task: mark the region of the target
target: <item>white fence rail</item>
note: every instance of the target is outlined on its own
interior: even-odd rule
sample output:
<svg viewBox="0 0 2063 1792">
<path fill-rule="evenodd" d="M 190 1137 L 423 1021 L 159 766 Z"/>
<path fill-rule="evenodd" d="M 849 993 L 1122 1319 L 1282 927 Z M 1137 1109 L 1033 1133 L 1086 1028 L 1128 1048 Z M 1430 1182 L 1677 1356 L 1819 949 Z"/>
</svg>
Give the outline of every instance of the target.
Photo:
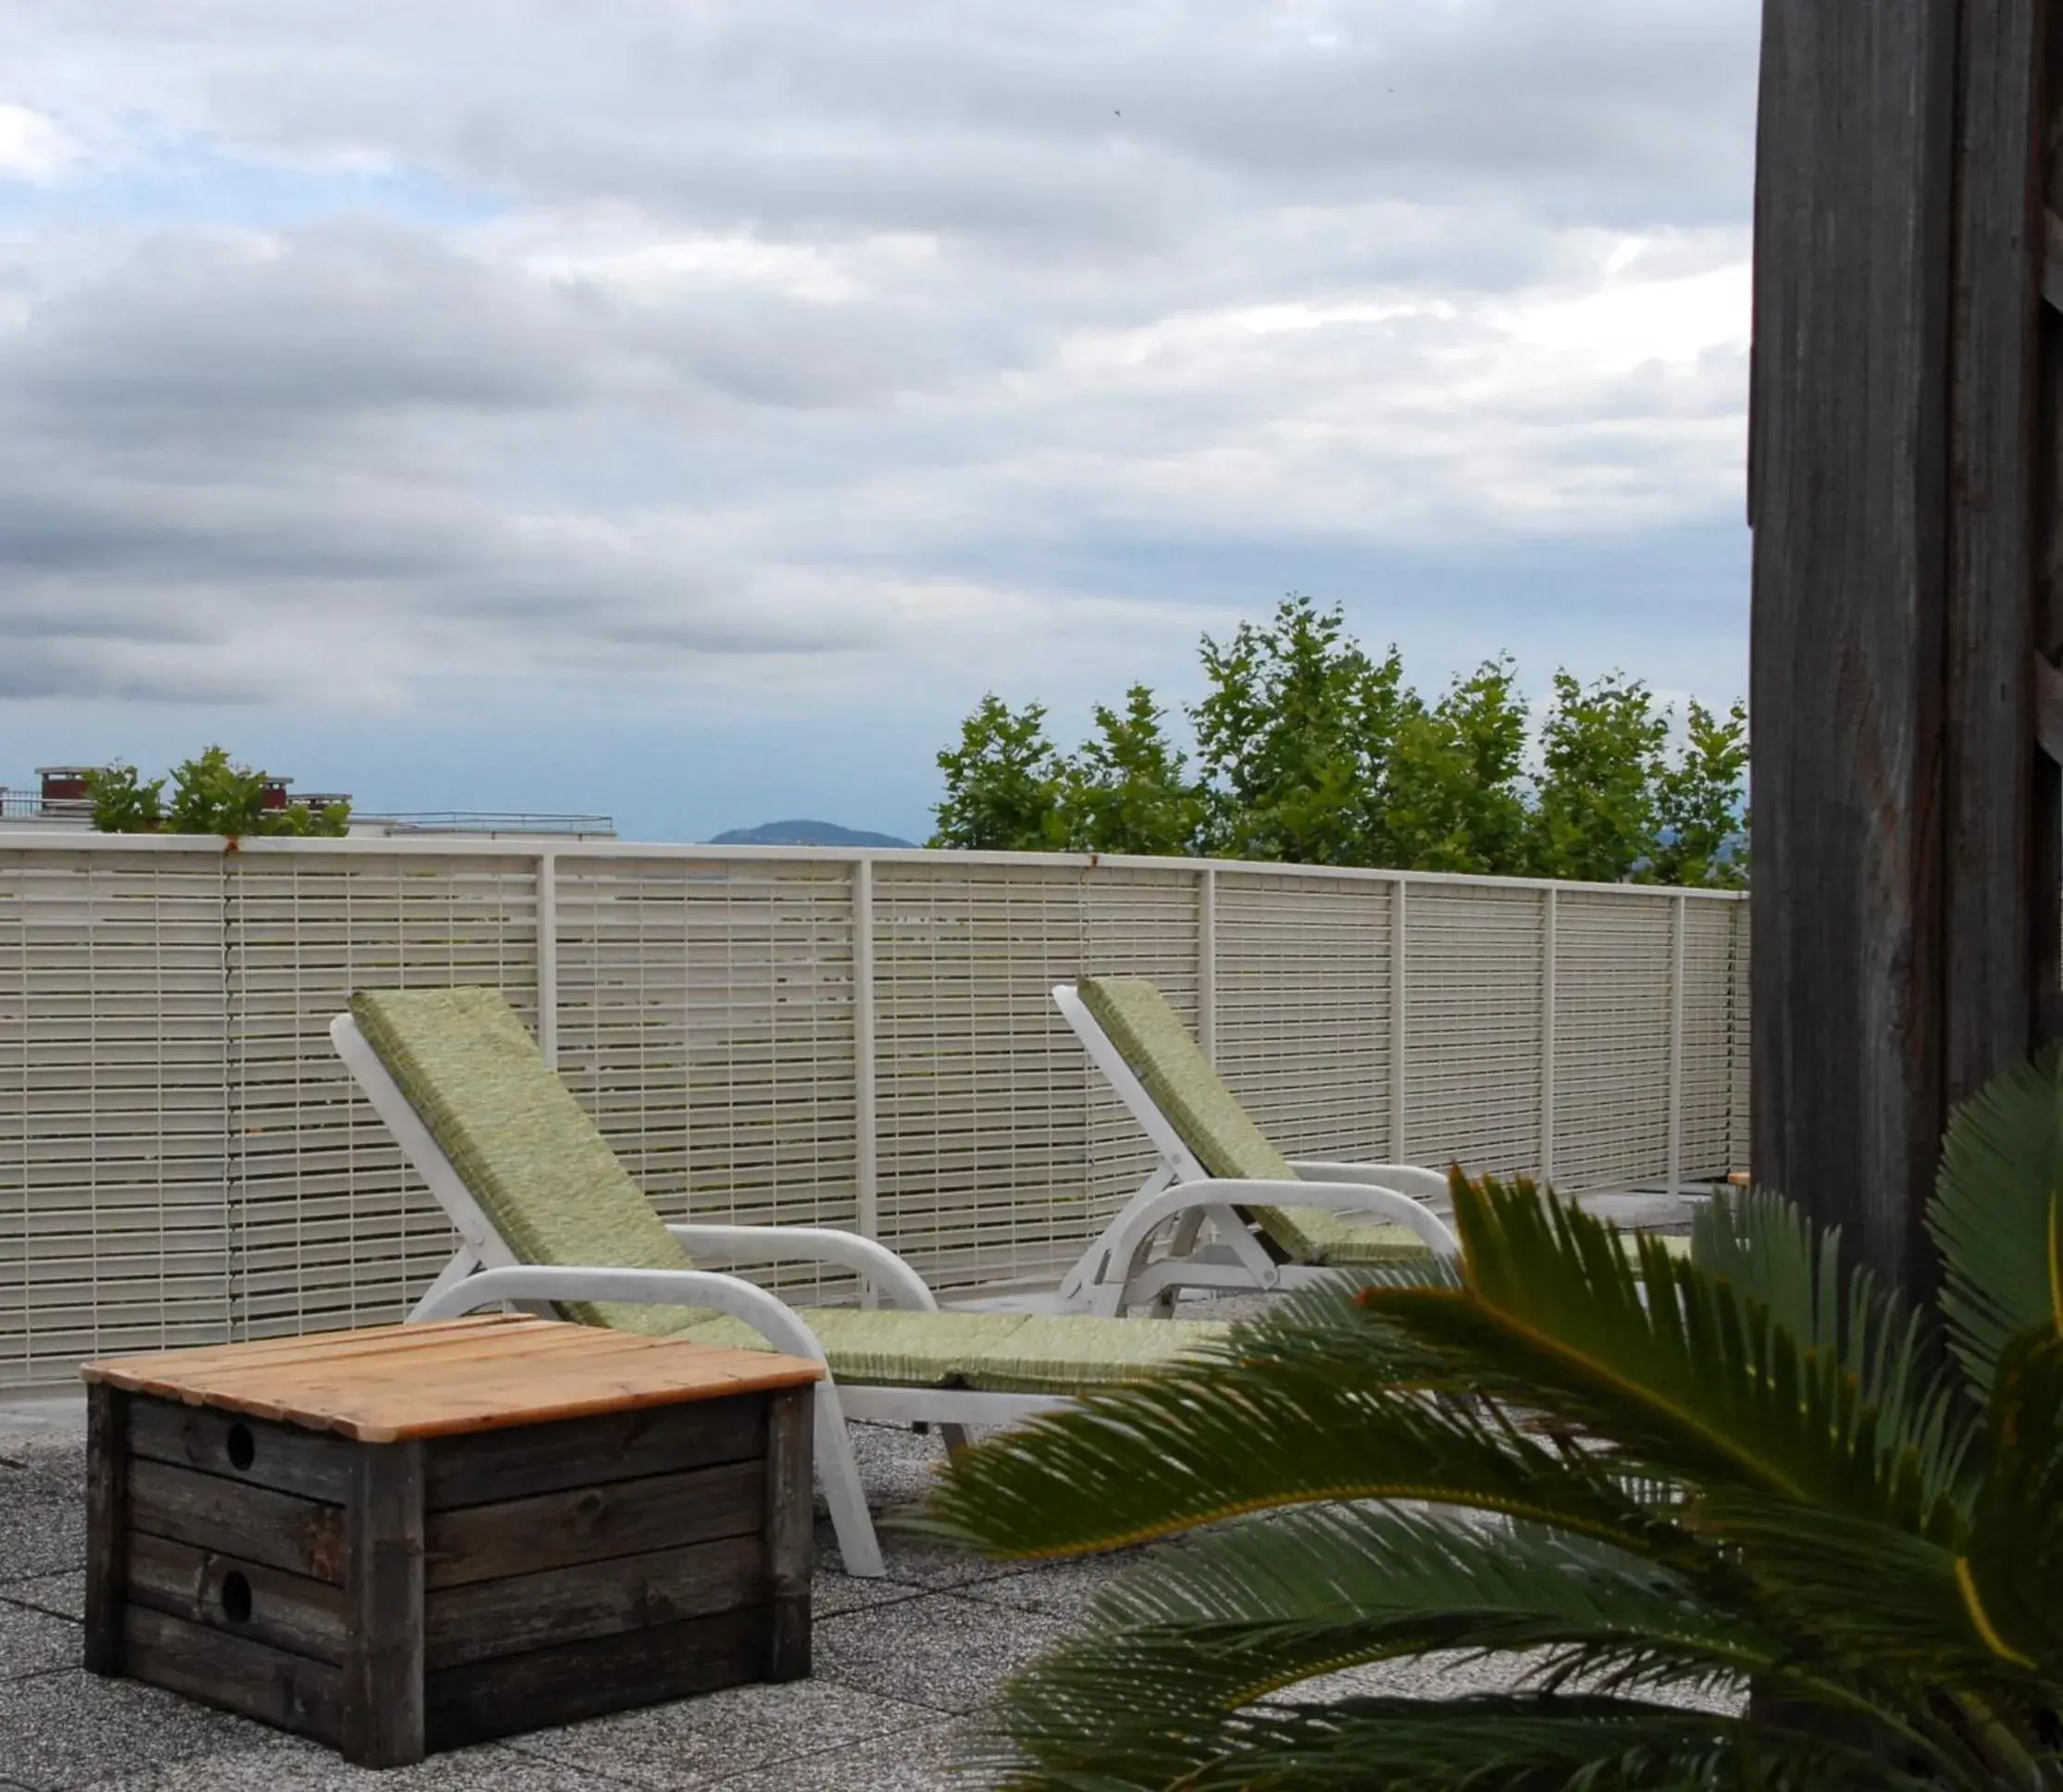
<svg viewBox="0 0 2063 1792">
<path fill-rule="evenodd" d="M 1057 1275 L 1146 1170 L 1139 1141 L 1051 1009 L 1049 986 L 1082 972 L 1138 971 L 1157 980 L 1261 1120 L 1294 1155 L 1386 1158 L 1543 1173 L 1574 1189 L 1718 1176 L 1746 1162 L 1746 904 L 1721 894 L 1176 861 L 478 841 L 221 841 L 0 835 L 0 1387 L 56 1382 L 85 1355 L 396 1319 L 449 1252 L 449 1231 L 332 1057 L 324 1028 L 356 988 L 477 982 L 502 988 L 663 1211 L 714 1219 L 840 1225 L 883 1238 L 947 1288 Z"/>
</svg>

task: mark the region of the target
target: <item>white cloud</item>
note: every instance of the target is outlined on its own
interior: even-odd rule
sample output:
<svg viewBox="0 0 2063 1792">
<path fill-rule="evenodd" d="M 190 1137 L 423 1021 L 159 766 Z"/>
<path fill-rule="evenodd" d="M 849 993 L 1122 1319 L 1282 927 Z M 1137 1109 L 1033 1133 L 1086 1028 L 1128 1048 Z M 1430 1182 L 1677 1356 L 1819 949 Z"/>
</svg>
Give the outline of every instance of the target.
<svg viewBox="0 0 2063 1792">
<path fill-rule="evenodd" d="M 1754 23 L 1732 0 L 1490 0 L 1416 8 L 1361 0 L 973 8 L 930 0 L 870 12 L 809 0 L 653 8 L 639 0 L 512 0 L 496 9 L 366 7 L 353 0 L 194 0 L 173 14 L 107 0 L 60 8 L 0 8 L 0 58 L 19 104 L 0 107 L 0 171 L 46 183 L 0 242 L 0 609 L 12 694 L 106 692 L 217 702 L 228 683 L 342 705 L 403 703 L 428 679 L 548 678 L 590 695 L 665 678 L 766 707 L 790 691 L 849 713 L 955 704 L 990 682 L 1067 694 L 1185 677 L 1195 635 L 1301 583 L 1444 667 L 1506 646 L 1618 658 L 1664 608 L 1680 683 L 1743 613 L 1684 635 L 1682 611 L 1736 578 L 1710 545 L 1739 525 Z"/>
<path fill-rule="evenodd" d="M 0 180 L 10 179 L 33 182 L 48 181 L 63 172 L 75 159 L 79 151 L 71 139 L 52 118 L 20 105 L 0 100 Z"/>
</svg>

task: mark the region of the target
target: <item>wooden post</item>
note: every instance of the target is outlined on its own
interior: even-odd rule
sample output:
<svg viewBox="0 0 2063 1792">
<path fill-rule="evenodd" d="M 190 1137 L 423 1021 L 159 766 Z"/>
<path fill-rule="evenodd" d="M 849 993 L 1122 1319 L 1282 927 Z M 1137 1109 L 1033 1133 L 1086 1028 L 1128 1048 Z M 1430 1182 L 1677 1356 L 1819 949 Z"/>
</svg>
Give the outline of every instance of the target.
<svg viewBox="0 0 2063 1792">
<path fill-rule="evenodd" d="M 1750 509 L 1755 533 L 1751 696 L 1754 717 L 1753 1101 L 1755 1176 L 1846 1231 L 1865 1260 L 1893 1283 L 1923 1293 L 1935 1275 L 1921 1221 L 1948 1105 L 2035 1042 L 2041 940 L 2058 927 L 2054 870 L 2037 840 L 2057 828 L 2052 797 L 2044 815 L 2032 727 L 2035 218 L 2042 0 L 1945 0 L 1931 6 L 1766 0 L 1757 191 Z"/>
<path fill-rule="evenodd" d="M 123 1671 L 124 1607 L 126 1603 L 128 1474 L 127 1393 L 97 1381 L 88 1386 L 87 1568 L 84 1615 L 84 1667 L 99 1675 L 118 1676 Z"/>
<path fill-rule="evenodd" d="M 355 1489 L 348 1507 L 345 1566 L 349 1646 L 343 1671 L 343 1753 L 361 1766 L 399 1766 L 424 1757 L 424 1481 L 421 1442 L 417 1440 L 363 1446 L 354 1465 Z"/>
<path fill-rule="evenodd" d="M 803 1386 L 770 1394 L 767 1410 L 765 1554 L 771 1619 L 771 1640 L 767 1679 L 777 1682 L 808 1677 L 811 1671 L 813 1527 L 812 1435 L 814 1388 Z"/>
</svg>

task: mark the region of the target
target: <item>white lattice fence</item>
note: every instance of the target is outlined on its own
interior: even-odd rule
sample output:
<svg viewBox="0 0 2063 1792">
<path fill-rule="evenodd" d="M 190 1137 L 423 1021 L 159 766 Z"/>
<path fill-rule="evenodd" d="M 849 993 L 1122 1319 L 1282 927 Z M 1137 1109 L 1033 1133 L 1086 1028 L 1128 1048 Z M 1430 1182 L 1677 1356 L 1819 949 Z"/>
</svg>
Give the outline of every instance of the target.
<svg viewBox="0 0 2063 1792">
<path fill-rule="evenodd" d="M 667 1215 L 850 1226 L 883 1238 L 944 1289 L 1055 1276 L 1149 1169 L 1140 1140 L 1053 1012 L 1050 986 L 1086 972 L 1134 971 L 1155 979 L 1286 1151 L 1542 1170 L 1572 1188 L 1723 1174 L 1746 1158 L 1746 905 L 1737 900 L 1656 891 L 1179 862 L 1013 856 L 392 841 L 220 843 L 0 836 L 0 1386 L 58 1381 L 84 1354 L 396 1319 L 449 1251 L 448 1229 L 331 1055 L 325 1028 L 355 988 L 485 983 L 503 989 L 633 1173 Z M 779 1282 L 796 1299 L 848 1299 L 850 1284 L 798 1271 Z"/>
</svg>

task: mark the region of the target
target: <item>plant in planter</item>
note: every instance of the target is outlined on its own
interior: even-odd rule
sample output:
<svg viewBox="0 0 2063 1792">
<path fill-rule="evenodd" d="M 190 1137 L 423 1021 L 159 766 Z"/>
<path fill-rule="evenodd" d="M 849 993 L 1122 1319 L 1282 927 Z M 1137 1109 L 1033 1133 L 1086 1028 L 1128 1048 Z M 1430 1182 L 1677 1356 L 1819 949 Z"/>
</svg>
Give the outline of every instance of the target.
<svg viewBox="0 0 2063 1792">
<path fill-rule="evenodd" d="M 259 836 L 342 836 L 349 831 L 349 804 L 329 804 L 318 810 L 298 803 L 273 809 L 266 805 L 267 775 L 231 763 L 224 748 L 213 746 L 176 767 L 171 775 L 172 793 L 168 806 L 165 779 L 143 780 L 133 765 L 117 764 L 90 774 L 88 780 L 94 828 L 106 833 L 161 832 L 223 835 L 231 839 Z"/>
<path fill-rule="evenodd" d="M 2063 1788 L 2063 1096 L 2056 1055 L 2000 1077 L 1955 1117 L 1929 1217 L 1945 1265 L 1939 1312 L 1912 1310 L 1841 1262 L 1839 1241 L 1766 1192 L 1719 1201 L 1700 1218 L 1689 1263 L 1647 1242 L 1630 1264 L 1610 1228 L 1530 1188 L 1453 1178 L 1463 1263 L 1399 1267 L 1366 1288 L 1306 1295 L 1188 1365 L 961 1453 L 934 1493 L 925 1527 L 997 1556 L 1071 1555 L 1192 1531 L 1113 1584 L 1081 1633 L 1007 1690 L 990 1760 L 999 1785 L 1020 1788 L 1467 1787 L 1473 1792 L 1659 1787 Z M 1298 1685 L 1336 1670 L 1451 1651 L 1505 1661 L 1507 1689 L 1439 1699 L 1297 1697 Z"/>
</svg>

